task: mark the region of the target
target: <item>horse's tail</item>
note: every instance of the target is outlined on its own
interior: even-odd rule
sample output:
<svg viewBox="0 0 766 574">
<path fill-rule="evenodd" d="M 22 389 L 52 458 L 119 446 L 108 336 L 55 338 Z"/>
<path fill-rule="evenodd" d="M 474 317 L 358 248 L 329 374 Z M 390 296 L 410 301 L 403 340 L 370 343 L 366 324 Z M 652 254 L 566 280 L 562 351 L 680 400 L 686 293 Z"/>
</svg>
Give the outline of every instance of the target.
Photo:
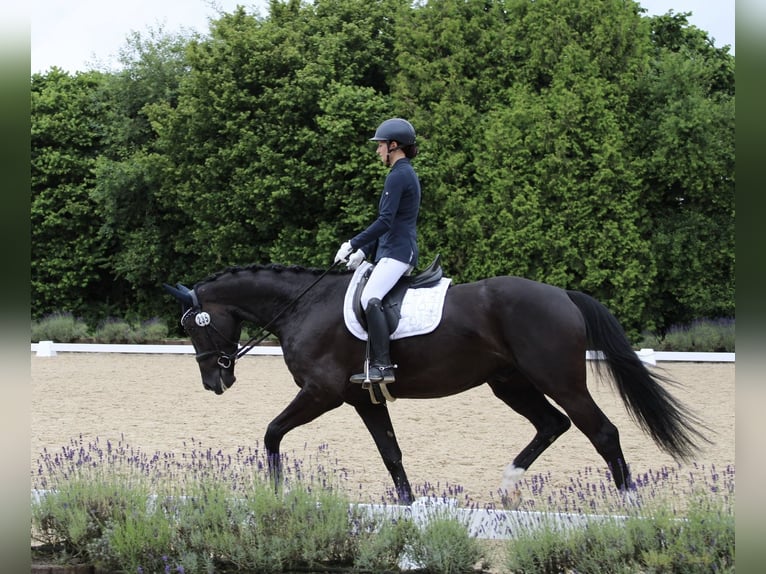
<svg viewBox="0 0 766 574">
<path fill-rule="evenodd" d="M 585 320 L 588 349 L 599 351 L 604 355 L 595 362 L 597 373 L 605 362 L 615 385 L 631 416 L 642 429 L 649 434 L 660 448 L 677 459 L 688 460 L 699 450 L 698 440 L 710 443 L 698 429 L 708 429 L 694 414 L 667 391 L 660 383 L 675 383 L 667 377 L 651 373 L 637 356 L 618 321 L 605 306 L 589 295 L 576 291 L 567 291 L 568 295 L 581 312 Z"/>
</svg>

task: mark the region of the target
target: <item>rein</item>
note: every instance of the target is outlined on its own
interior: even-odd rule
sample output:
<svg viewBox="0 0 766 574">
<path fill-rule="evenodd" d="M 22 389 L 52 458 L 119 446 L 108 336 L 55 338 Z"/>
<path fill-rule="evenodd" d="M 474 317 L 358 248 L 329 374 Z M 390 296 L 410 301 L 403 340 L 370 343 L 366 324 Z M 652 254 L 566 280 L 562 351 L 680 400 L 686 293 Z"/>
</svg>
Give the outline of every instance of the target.
<svg viewBox="0 0 766 574">
<path fill-rule="evenodd" d="M 197 361 L 200 361 L 212 355 L 219 354 L 218 365 L 225 369 L 232 367 L 234 363 L 267 338 L 269 334 L 268 329 L 287 311 L 294 305 L 311 289 L 342 261 L 335 262 L 329 267 L 313 282 L 309 285 L 281 310 L 265 325 L 259 328 L 259 334 L 253 336 L 232 355 L 226 354 L 219 350 L 203 352 L 196 355 Z M 210 326 L 225 340 L 227 339 L 210 323 Z M 196 294 L 194 298 L 196 302 Z"/>
</svg>

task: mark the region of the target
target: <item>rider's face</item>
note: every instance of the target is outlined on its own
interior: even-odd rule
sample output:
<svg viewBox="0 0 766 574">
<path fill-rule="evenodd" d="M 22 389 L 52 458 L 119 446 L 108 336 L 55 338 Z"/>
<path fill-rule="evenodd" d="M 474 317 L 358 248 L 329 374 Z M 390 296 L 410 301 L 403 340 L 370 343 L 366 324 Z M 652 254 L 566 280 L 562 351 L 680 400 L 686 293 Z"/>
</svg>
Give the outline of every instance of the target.
<svg viewBox="0 0 766 574">
<path fill-rule="evenodd" d="M 384 141 L 379 141 L 377 147 L 376 152 L 379 157 L 384 164 L 387 163 L 388 149 L 388 142 Z"/>
<path fill-rule="evenodd" d="M 393 141 L 379 141 L 376 152 L 383 163 L 387 166 L 392 166 L 399 159 L 405 156 L 397 142 L 392 140 Z"/>
</svg>

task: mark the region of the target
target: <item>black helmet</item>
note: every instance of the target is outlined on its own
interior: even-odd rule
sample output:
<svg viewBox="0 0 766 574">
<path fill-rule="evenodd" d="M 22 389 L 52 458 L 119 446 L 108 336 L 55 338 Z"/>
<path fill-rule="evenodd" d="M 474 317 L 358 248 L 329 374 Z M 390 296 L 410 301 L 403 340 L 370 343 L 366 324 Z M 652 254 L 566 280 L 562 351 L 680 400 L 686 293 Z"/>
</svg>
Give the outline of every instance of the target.
<svg viewBox="0 0 766 574">
<path fill-rule="evenodd" d="M 394 118 L 383 121 L 378 127 L 374 135 L 369 141 L 396 141 L 403 146 L 411 145 L 415 143 L 416 135 L 414 127 L 406 120 L 399 118 Z"/>
</svg>

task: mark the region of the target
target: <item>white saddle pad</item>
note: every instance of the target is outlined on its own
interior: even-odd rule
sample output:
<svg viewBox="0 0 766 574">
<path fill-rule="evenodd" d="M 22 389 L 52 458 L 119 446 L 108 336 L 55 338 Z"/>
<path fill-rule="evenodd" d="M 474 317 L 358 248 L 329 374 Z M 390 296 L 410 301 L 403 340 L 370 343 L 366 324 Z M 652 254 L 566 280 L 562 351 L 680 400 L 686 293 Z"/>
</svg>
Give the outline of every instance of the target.
<svg viewBox="0 0 766 574">
<path fill-rule="evenodd" d="M 438 325 L 441 319 L 446 292 L 451 282 L 451 278 L 442 278 L 438 284 L 432 287 L 407 290 L 402 303 L 401 317 L 395 332 L 391 335 L 391 339 L 398 339 L 432 332 Z M 347 289 L 344 301 L 344 317 L 347 328 L 353 335 L 362 340 L 367 340 L 367 332 L 360 324 L 352 307 L 354 294 L 361 277 L 373 264 L 364 261 L 357 269 L 353 276 Z"/>
</svg>

